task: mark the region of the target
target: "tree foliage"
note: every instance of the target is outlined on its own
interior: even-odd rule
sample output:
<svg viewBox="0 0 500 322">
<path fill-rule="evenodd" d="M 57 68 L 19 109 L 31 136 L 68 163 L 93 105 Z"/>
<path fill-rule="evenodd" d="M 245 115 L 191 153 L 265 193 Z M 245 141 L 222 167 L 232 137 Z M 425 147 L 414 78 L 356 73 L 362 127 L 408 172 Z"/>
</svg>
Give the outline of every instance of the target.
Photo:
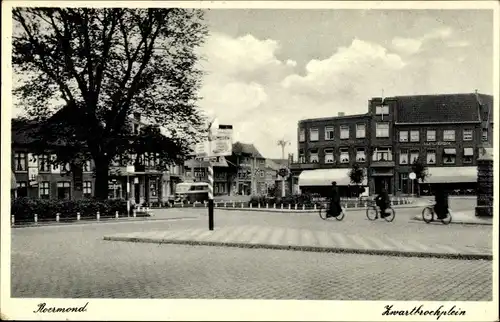
<svg viewBox="0 0 500 322">
<path fill-rule="evenodd" d="M 427 166 L 426 166 L 421 158 L 419 158 L 413 162 L 412 165 L 412 172 L 414 172 L 416 176 L 416 179 L 421 182 L 425 182 L 425 181 L 428 176 L 428 171 Z"/>
<path fill-rule="evenodd" d="M 357 185 L 361 185 L 365 179 L 366 176 L 365 169 L 361 167 L 358 163 L 354 163 L 349 173 L 350 182 Z"/>
<path fill-rule="evenodd" d="M 31 119 L 35 119 L 45 124 L 41 133 L 72 148 L 60 149 L 58 157 L 69 160 L 84 150 L 96 163 L 96 196 L 102 198 L 107 197 L 107 187 L 109 163 L 114 157 L 134 151 L 138 154 L 150 148 L 161 154 L 161 159 L 166 162 L 175 162 L 188 151 L 190 146 L 200 139 L 204 120 L 196 105 L 202 73 L 197 66 L 199 58 L 196 50 L 203 42 L 207 34 L 202 11 L 173 8 L 164 9 L 92 8 L 14 8 L 13 13 L 14 24 L 13 43 L 13 65 L 15 74 L 19 76 L 19 86 L 13 91 Z M 166 128 L 170 132 L 166 136 L 150 127 L 138 134 L 131 131 L 130 118 L 135 113 L 140 113 L 147 122 Z"/>
</svg>

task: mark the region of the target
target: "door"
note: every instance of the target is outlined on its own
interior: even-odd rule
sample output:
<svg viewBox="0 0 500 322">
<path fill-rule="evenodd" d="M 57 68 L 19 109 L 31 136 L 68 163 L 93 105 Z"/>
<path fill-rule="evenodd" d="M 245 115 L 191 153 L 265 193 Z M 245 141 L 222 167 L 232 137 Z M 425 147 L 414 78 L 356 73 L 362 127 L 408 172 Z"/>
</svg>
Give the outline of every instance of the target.
<svg viewBox="0 0 500 322">
<path fill-rule="evenodd" d="M 380 194 L 383 188 L 384 189 L 385 189 L 389 195 L 390 194 L 392 193 L 391 181 L 391 177 L 378 176 L 380 177 L 374 177 L 375 188 L 375 192 L 376 194 Z"/>
</svg>

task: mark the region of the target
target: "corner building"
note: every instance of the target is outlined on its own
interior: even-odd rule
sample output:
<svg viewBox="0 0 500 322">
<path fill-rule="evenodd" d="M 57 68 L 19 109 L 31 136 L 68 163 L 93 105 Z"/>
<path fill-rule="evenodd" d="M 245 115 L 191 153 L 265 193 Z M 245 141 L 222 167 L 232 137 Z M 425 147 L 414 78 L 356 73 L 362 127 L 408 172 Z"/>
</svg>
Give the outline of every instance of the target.
<svg viewBox="0 0 500 322">
<path fill-rule="evenodd" d="M 376 97 L 369 100 L 367 114 L 346 116 L 341 113 L 336 117 L 301 120 L 298 125 L 298 157 L 291 165 L 293 175 L 292 185 L 304 192 L 314 192 L 325 194 L 332 181 L 337 181 L 341 195 L 347 195 L 350 182 L 348 175 L 349 170 L 355 161 L 367 169 L 367 182 L 363 183 L 367 187 L 370 194 L 377 193 L 384 187 L 392 194 L 408 194 L 412 192 L 409 177 L 412 162 L 420 157 L 428 169 L 429 176 L 420 187 L 422 194 L 432 194 L 436 188 L 441 187 L 455 194 L 475 194 L 477 179 L 477 160 L 482 148 L 493 144 L 493 96 L 476 93 L 446 94 L 389 97 L 384 99 Z"/>
</svg>

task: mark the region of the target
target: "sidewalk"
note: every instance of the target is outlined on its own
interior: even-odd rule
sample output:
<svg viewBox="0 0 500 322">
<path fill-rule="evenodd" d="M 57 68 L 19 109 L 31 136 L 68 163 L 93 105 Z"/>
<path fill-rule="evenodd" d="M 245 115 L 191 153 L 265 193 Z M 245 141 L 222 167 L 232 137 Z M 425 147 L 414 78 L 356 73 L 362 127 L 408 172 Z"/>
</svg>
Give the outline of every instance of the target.
<svg viewBox="0 0 500 322">
<path fill-rule="evenodd" d="M 461 259 L 473 259 L 492 260 L 492 250 L 475 248 L 443 245 L 427 245 L 411 240 L 396 240 L 387 236 L 367 236 L 348 234 L 319 230 L 285 228 L 262 226 L 238 226 L 234 227 L 223 227 L 210 231 L 204 228 L 182 230 L 139 232 L 104 236 L 104 240 L 115 241 L 196 245 L 248 248 L 257 248 L 291 250 L 319 252 L 350 253 L 412 257 L 427 257 Z"/>
<path fill-rule="evenodd" d="M 452 212 L 452 220 L 450 224 L 479 225 L 493 225 L 493 218 L 488 218 L 476 217 L 474 211 L 470 211 L 458 212 Z M 423 222 L 422 214 L 419 214 L 412 217 L 411 221 Z M 438 224 L 442 225 L 441 221 L 436 221 L 429 224 Z"/>
</svg>

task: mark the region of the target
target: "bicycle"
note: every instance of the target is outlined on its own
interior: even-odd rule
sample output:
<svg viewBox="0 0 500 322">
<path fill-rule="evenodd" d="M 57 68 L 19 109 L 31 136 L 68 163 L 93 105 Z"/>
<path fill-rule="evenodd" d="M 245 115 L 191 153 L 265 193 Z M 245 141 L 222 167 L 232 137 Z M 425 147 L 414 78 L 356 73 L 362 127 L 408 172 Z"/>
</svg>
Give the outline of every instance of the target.
<svg viewBox="0 0 500 322">
<path fill-rule="evenodd" d="M 366 215 L 369 220 L 373 221 L 379 218 L 379 207 L 376 205 L 371 204 L 373 205 L 368 206 L 366 211 Z M 380 217 L 384 219 L 388 222 L 392 222 L 395 218 L 395 212 L 393 208 L 389 205 L 386 209 L 386 214 L 388 214 L 388 215 L 384 217 Z"/>
<path fill-rule="evenodd" d="M 342 211 L 341 212 L 338 216 L 328 216 L 329 208 L 328 206 L 327 208 L 327 204 L 321 204 L 319 207 L 319 215 L 321 219 L 326 220 L 332 219 L 334 218 L 339 221 L 343 220 L 344 216 L 345 218 L 345 213 L 344 208 L 341 208 Z"/>
<path fill-rule="evenodd" d="M 431 222 L 440 220 L 442 223 L 446 225 L 451 223 L 452 219 L 452 215 L 451 210 L 452 209 L 448 208 L 448 212 L 446 217 L 441 219 L 437 218 L 437 214 L 435 213 L 434 206 L 427 206 L 423 209 L 422 214 L 422 218 L 424 222 L 429 223 Z"/>
</svg>

